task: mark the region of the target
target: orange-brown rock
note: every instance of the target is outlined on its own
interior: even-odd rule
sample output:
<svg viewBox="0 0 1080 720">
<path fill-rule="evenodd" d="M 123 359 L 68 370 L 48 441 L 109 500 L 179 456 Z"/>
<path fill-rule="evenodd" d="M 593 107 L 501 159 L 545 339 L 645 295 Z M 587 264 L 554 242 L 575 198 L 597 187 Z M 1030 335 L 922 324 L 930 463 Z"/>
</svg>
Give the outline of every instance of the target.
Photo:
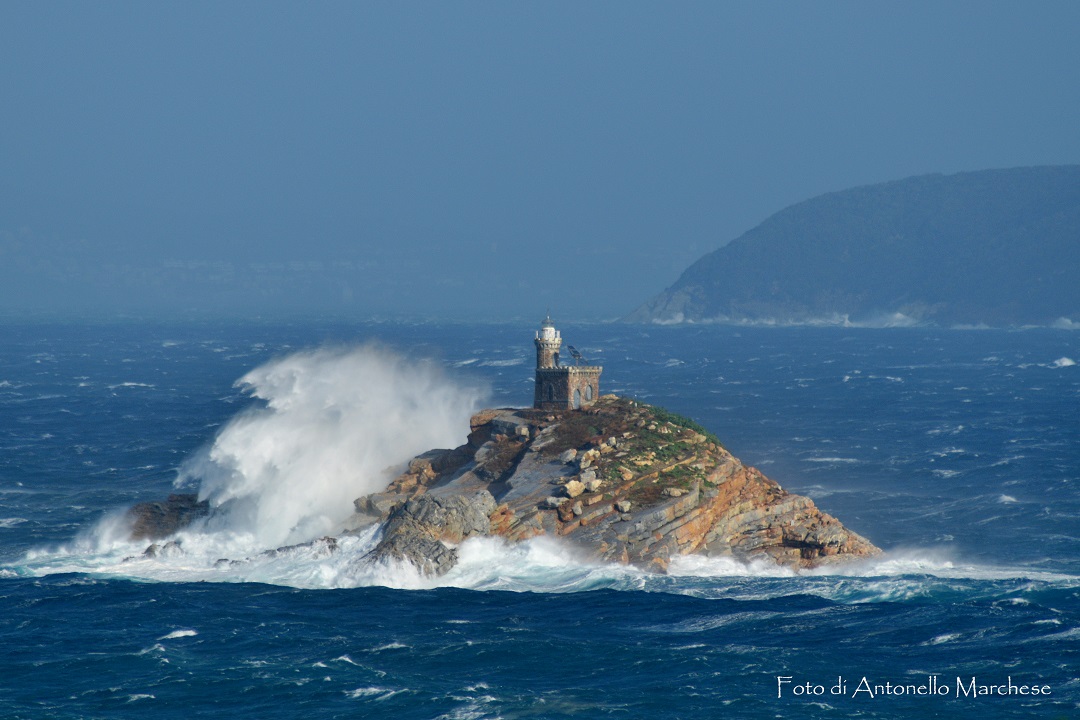
<svg viewBox="0 0 1080 720">
<path fill-rule="evenodd" d="M 604 396 L 588 411 L 543 416 L 532 410 L 486 410 L 474 416 L 468 443 L 456 449 L 426 452 L 409 463 L 408 469 L 382 492 L 356 500 L 357 511 L 385 522 L 383 540 L 372 555 L 406 559 L 429 572 L 442 574 L 457 562 L 453 544 L 467 537 L 490 534 L 516 541 L 542 534 L 563 537 L 594 557 L 663 571 L 674 556 L 694 553 L 748 560 L 763 558 L 797 569 L 880 553 L 874 545 L 816 507 L 810 499 L 790 493 L 752 467 L 745 466 L 704 429 L 690 421 L 657 408 L 613 396 Z M 468 503 L 487 509 L 486 522 L 480 522 Z"/>
</svg>

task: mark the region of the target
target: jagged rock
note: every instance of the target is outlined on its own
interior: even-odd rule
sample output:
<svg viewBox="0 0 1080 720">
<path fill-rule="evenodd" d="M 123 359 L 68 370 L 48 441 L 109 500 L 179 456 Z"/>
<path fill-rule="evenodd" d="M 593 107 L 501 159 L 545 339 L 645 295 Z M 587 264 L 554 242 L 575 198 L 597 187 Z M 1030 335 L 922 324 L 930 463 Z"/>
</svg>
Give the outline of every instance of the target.
<svg viewBox="0 0 1080 720">
<path fill-rule="evenodd" d="M 156 543 L 149 545 L 143 553 L 143 557 L 151 558 L 168 557 L 175 557 L 183 553 L 180 544 L 176 541 L 170 541 L 162 545 Z"/>
<path fill-rule="evenodd" d="M 127 516 L 132 522 L 131 536 L 132 540 L 151 540 L 165 538 L 188 526 L 197 519 L 207 516 L 210 510 L 208 501 L 199 501 L 196 494 L 172 494 L 163 502 L 146 502 L 137 504 L 128 510 Z"/>
<path fill-rule="evenodd" d="M 585 490 L 585 484 L 577 480 L 570 480 L 564 487 L 564 491 L 569 498 L 575 498 L 582 494 Z"/>
<path fill-rule="evenodd" d="M 765 558 L 794 569 L 876 554 L 877 548 L 820 510 L 809 499 L 791 494 L 753 468 L 746 467 L 722 447 L 668 413 L 612 396 L 603 396 L 586 414 L 569 412 L 541 419 L 531 410 L 490 410 L 474 415 L 468 444 L 452 451 L 440 451 L 431 457 L 432 479 L 423 463 L 409 465 L 413 480 L 391 483 L 387 490 L 357 501 L 358 510 L 385 512 L 384 534 L 370 558 L 408 560 L 429 574 L 442 574 L 456 563 L 455 543 L 471 535 L 498 534 L 513 542 L 540 534 L 562 536 L 599 560 L 632 563 L 661 572 L 675 555 L 693 553 L 730 556 L 745 560 Z M 579 451 L 584 431 L 608 439 L 599 447 L 611 449 L 614 437 L 620 453 L 603 453 L 596 447 Z M 519 440 L 514 428 L 546 423 L 526 440 Z M 608 494 L 600 494 L 600 476 L 611 478 Z M 565 498 L 551 496 L 552 486 L 562 485 Z M 639 435 L 627 428 L 644 428 Z"/>
<path fill-rule="evenodd" d="M 385 520 L 393 510 L 406 501 L 409 496 L 406 492 L 381 492 L 359 498 L 354 501 L 354 506 L 357 512 Z"/>
<path fill-rule="evenodd" d="M 367 557 L 372 561 L 398 560 L 410 562 L 427 575 L 441 575 L 450 570 L 457 562 L 456 544 L 469 537 L 488 535 L 491 531 L 490 517 L 497 507 L 494 497 L 486 489 L 467 494 L 440 495 L 429 493 L 412 499 L 393 510 L 384 526 L 382 539 Z"/>
</svg>

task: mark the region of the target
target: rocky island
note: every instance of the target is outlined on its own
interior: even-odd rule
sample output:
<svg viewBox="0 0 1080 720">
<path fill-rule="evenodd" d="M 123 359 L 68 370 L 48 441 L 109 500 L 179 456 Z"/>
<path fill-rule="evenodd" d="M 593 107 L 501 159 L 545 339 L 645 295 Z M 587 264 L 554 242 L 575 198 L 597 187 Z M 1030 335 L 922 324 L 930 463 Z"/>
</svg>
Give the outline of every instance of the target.
<svg viewBox="0 0 1080 720">
<path fill-rule="evenodd" d="M 700 554 L 749 562 L 762 559 L 796 570 L 879 554 L 874 545 L 816 507 L 810 499 L 790 493 L 728 452 L 714 435 L 691 420 L 628 398 L 599 394 L 600 366 L 590 366 L 571 345 L 574 364 L 560 363 L 561 336 L 548 318 L 536 334 L 537 362 L 534 407 L 484 410 L 473 415 L 466 443 L 454 449 L 431 450 L 412 459 L 382 491 L 357 498 L 347 532 L 357 532 L 379 523 L 377 542 L 364 559 L 368 562 L 409 562 L 426 575 L 443 575 L 457 564 L 457 545 L 470 537 L 497 536 L 512 542 L 547 534 L 575 546 L 583 557 L 603 562 L 617 562 L 663 572 L 677 555 Z M 130 511 L 133 539 L 161 539 L 212 511 L 194 495 L 173 495 L 165 502 L 139 504 Z M 321 541 L 331 550 L 338 548 L 332 537 Z"/>
<path fill-rule="evenodd" d="M 810 499 L 786 492 L 776 483 L 731 455 L 714 436 L 688 419 L 632 400 L 607 394 L 586 410 L 554 414 L 534 409 L 486 410 L 474 416 L 467 444 L 452 450 L 435 450 L 419 456 L 382 492 L 358 498 L 357 513 L 384 524 L 381 540 L 371 553 L 371 560 L 407 560 L 428 574 L 443 574 L 456 564 L 455 545 L 470 537 L 493 535 L 516 541 L 544 534 L 562 538 L 594 560 L 627 563 L 662 572 L 675 555 L 698 553 L 750 561 L 762 558 L 796 569 L 879 554 L 877 547 L 816 507 Z"/>
</svg>

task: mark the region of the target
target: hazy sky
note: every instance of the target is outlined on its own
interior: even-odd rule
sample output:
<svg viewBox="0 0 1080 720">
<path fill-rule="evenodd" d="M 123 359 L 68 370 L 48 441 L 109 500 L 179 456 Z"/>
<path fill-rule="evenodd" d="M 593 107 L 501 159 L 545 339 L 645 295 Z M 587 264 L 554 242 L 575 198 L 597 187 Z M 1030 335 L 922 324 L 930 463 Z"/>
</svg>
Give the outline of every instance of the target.
<svg viewBox="0 0 1080 720">
<path fill-rule="evenodd" d="M 671 283 L 687 265 L 788 205 L 824 192 L 923 173 L 1080 162 L 1080 3 L 1076 2 L 574 2 L 7 2 L 0 3 L 0 313 L 101 311 L 161 315 L 187 311 L 274 315 L 282 312 L 479 318 L 540 317 L 548 310 L 566 320 L 619 317 Z"/>
</svg>

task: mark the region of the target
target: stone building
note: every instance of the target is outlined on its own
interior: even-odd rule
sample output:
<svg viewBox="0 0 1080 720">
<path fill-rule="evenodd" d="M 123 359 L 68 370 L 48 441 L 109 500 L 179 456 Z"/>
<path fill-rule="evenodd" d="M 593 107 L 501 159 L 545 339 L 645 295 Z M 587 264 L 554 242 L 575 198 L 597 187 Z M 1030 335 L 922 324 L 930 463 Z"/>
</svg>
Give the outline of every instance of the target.
<svg viewBox="0 0 1080 720">
<path fill-rule="evenodd" d="M 560 363 L 561 335 L 548 316 L 543 322 L 534 340 L 537 352 L 534 400 L 534 407 L 538 409 L 554 410 L 580 409 L 592 405 L 599 396 L 599 378 L 603 367 L 580 364 L 583 359 L 575 351 L 574 364 L 564 365 Z"/>
</svg>

